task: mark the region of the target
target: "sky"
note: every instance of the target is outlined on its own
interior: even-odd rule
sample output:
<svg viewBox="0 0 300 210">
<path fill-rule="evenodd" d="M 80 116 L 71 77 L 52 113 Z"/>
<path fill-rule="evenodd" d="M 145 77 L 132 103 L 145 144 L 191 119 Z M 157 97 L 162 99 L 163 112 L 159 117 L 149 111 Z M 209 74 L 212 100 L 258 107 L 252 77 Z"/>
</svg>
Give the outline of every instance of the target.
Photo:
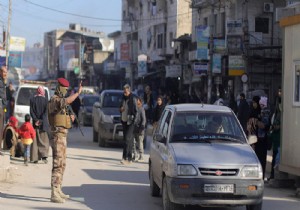
<svg viewBox="0 0 300 210">
<path fill-rule="evenodd" d="M 43 37 L 45 32 L 51 31 L 57 29 L 68 29 L 70 23 L 78 23 L 82 26 L 95 31 L 104 32 L 107 34 L 121 29 L 121 14 L 122 0 L 12 0 L 12 6 L 11 31 L 11 36 L 24 37 L 26 40 L 26 46 L 33 46 L 33 44 L 39 42 L 43 44 Z M 0 0 L 0 32 L 4 26 L 7 30 L 8 20 L 9 0 Z M 89 17 L 91 18 L 79 17 L 63 13 L 70 13 Z M 47 7 L 49 9 L 41 8 L 43 7 Z M 63 12 L 52 11 L 57 10 L 61 11 Z"/>
</svg>

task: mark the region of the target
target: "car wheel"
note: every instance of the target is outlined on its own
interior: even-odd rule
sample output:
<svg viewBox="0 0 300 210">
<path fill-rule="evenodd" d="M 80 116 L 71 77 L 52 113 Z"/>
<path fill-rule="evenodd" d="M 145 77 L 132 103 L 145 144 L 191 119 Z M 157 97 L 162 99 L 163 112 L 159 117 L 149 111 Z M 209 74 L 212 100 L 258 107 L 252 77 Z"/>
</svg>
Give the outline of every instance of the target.
<svg viewBox="0 0 300 210">
<path fill-rule="evenodd" d="M 106 144 L 106 140 L 105 139 L 101 137 L 100 133 L 98 133 L 98 141 L 99 147 L 105 147 Z"/>
<path fill-rule="evenodd" d="M 153 178 L 153 172 L 150 164 L 149 168 L 149 172 L 150 188 L 151 194 L 152 196 L 157 197 L 160 195 L 160 189 L 159 187 L 155 182 Z"/>
<path fill-rule="evenodd" d="M 261 203 L 253 205 L 248 205 L 246 206 L 246 210 L 261 210 L 262 208 L 262 201 Z"/>
<path fill-rule="evenodd" d="M 164 178 L 163 181 L 162 193 L 163 205 L 163 209 L 166 210 L 176 210 L 178 209 L 178 205 L 170 201 L 170 199 L 168 194 L 167 185 L 166 178 Z"/>
<path fill-rule="evenodd" d="M 98 140 L 98 132 L 95 131 L 93 127 L 93 142 L 97 142 Z"/>
</svg>

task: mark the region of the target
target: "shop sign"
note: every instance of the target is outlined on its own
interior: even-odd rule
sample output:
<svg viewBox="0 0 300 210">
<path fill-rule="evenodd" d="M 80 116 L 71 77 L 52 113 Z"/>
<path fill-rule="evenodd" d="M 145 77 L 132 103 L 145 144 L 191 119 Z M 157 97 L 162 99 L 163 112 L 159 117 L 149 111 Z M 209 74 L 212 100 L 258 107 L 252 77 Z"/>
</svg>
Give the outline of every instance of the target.
<svg viewBox="0 0 300 210">
<path fill-rule="evenodd" d="M 227 20 L 226 23 L 226 35 L 243 35 L 243 27 L 242 20 Z"/>
<path fill-rule="evenodd" d="M 124 43 L 122 43 L 121 46 L 121 59 L 119 60 L 125 61 L 129 61 L 130 59 L 130 44 Z"/>
<path fill-rule="evenodd" d="M 237 55 L 235 56 L 229 56 L 229 60 L 228 65 L 229 63 L 228 69 L 229 67 L 228 72 L 229 76 L 240 76 L 244 74 L 245 72 L 245 65 L 243 57 L 241 55 Z"/>
<path fill-rule="evenodd" d="M 180 65 L 168 65 L 170 66 L 165 66 L 166 74 L 166 78 L 174 78 L 181 77 L 182 73 L 182 66 Z"/>
<path fill-rule="evenodd" d="M 138 56 L 138 78 L 140 78 L 147 74 L 147 55 L 142 54 Z"/>
<path fill-rule="evenodd" d="M 207 26 L 203 26 L 199 25 L 201 26 L 196 26 L 196 34 L 197 48 L 197 52 L 196 56 L 197 60 L 207 60 L 208 58 L 208 43 L 209 31 L 209 27 Z"/>
<path fill-rule="evenodd" d="M 222 64 L 221 60 L 222 56 L 219 54 L 214 54 L 213 57 L 213 66 L 212 73 L 219 73 L 223 72 L 221 70 L 222 65 L 220 64 Z"/>
<path fill-rule="evenodd" d="M 193 73 L 194 75 L 198 75 L 207 74 L 208 68 L 208 64 L 194 63 L 193 68 Z"/>
</svg>

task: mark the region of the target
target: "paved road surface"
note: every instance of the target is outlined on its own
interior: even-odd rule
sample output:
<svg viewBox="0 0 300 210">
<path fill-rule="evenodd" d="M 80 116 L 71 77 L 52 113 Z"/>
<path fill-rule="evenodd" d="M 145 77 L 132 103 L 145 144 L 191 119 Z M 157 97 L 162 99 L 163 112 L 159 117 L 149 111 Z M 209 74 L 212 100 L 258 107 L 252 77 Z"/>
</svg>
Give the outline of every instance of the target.
<svg viewBox="0 0 300 210">
<path fill-rule="evenodd" d="M 119 147 L 99 148 L 96 143 L 92 143 L 92 130 L 89 126 L 84 128 L 85 137 L 82 137 L 79 131 L 74 129 L 70 131 L 68 146 L 68 154 L 67 167 L 64 179 L 63 186 L 64 192 L 71 195 L 72 199 L 63 204 L 57 204 L 49 202 L 50 192 L 51 158 L 48 164 L 30 164 L 27 168 L 19 158 L 12 161 L 12 166 L 16 169 L 12 171 L 13 179 L 5 183 L 0 183 L 0 209 L 11 209 L 16 210 L 33 209 L 46 210 L 50 209 L 79 210 L 91 209 L 114 210 L 134 210 L 138 209 L 149 210 L 162 210 L 162 203 L 161 198 L 154 198 L 150 196 L 149 189 L 149 184 L 147 171 L 148 167 L 147 163 L 134 163 L 129 166 L 124 166 L 120 164 L 122 149 Z M 263 209 L 282 210 L 293 210 L 300 209 L 300 200 L 295 198 L 293 190 L 285 189 L 273 189 L 266 186 Z M 201 208 L 189 206 L 181 209 L 199 209 Z M 227 208 L 236 210 L 245 209 L 245 207 Z M 146 160 L 149 158 L 146 154 Z"/>
</svg>

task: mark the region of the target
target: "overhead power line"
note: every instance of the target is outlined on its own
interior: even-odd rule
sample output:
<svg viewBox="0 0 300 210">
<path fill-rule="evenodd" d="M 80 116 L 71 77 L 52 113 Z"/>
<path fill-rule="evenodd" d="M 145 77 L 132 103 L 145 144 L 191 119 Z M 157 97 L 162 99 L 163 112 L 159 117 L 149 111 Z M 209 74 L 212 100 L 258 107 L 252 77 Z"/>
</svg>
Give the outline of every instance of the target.
<svg viewBox="0 0 300 210">
<path fill-rule="evenodd" d="M 77 14 L 64 11 L 59 10 L 45 6 L 38 4 L 35 3 L 28 0 L 23 0 L 26 2 L 35 6 L 45 9 L 55 12 L 56 12 L 73 16 L 84 18 L 97 20 L 114 21 L 122 21 L 126 22 L 126 20 L 116 19 L 102 18 L 98 17 L 94 17 L 90 16 L 82 15 Z M 141 21 L 154 20 L 165 19 L 161 17 L 152 17 L 154 18 L 136 19 L 131 21 Z M 191 12 L 188 12 L 179 14 L 171 15 L 164 18 L 169 18 L 181 16 L 185 15 L 192 14 L 192 10 Z"/>
<path fill-rule="evenodd" d="M 69 15 L 74 16 L 80 17 L 83 18 L 99 20 L 114 21 L 123 21 L 119 19 L 112 19 L 104 18 L 94 17 L 90 16 L 82 15 L 77 14 L 64 11 L 59 10 L 45 6 L 38 4 L 35 3 L 27 0 L 23 0 L 26 2 L 35 6 L 49 10 L 60 13 Z"/>
</svg>

